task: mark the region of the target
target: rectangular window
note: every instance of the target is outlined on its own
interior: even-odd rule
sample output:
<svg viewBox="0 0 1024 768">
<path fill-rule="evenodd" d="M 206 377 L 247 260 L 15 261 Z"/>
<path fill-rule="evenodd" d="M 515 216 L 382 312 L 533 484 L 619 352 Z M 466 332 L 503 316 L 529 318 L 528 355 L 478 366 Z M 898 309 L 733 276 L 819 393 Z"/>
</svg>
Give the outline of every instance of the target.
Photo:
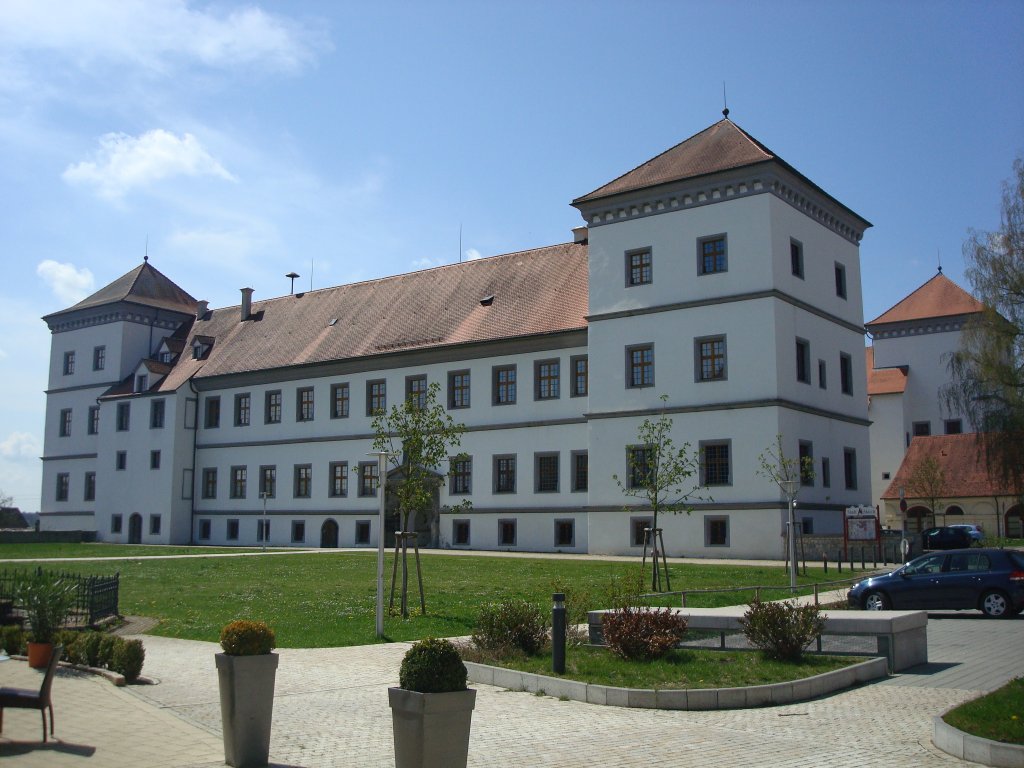
<svg viewBox="0 0 1024 768">
<path fill-rule="evenodd" d="M 470 407 L 470 372 L 467 370 L 448 372 L 448 405 L 449 409 L 460 409 Z"/>
<path fill-rule="evenodd" d="M 379 473 L 378 462 L 361 462 L 359 465 L 359 497 L 373 497 L 377 495 L 377 490 L 379 483 Z"/>
<path fill-rule="evenodd" d="M 650 535 L 650 529 L 653 524 L 653 518 L 649 517 L 630 517 L 630 540 L 631 546 L 642 547 L 647 543 Z"/>
<path fill-rule="evenodd" d="M 645 446 L 633 446 L 627 449 L 627 475 L 629 488 L 642 488 L 649 484 L 651 470 L 651 464 L 653 457 L 651 448 Z"/>
<path fill-rule="evenodd" d="M 128 431 L 130 427 L 130 403 L 120 403 L 117 405 L 116 416 L 116 431 Z"/>
<path fill-rule="evenodd" d="M 575 451 L 571 453 L 572 471 L 572 477 L 571 479 L 573 492 L 583 492 L 588 490 L 588 451 Z"/>
<path fill-rule="evenodd" d="M 462 456 L 451 459 L 450 464 L 450 495 L 469 495 L 472 491 L 472 459 L 469 457 Z"/>
<path fill-rule="evenodd" d="M 500 546 L 516 546 L 517 540 L 517 521 L 514 519 L 498 519 L 498 542 Z"/>
<path fill-rule="evenodd" d="M 852 360 L 851 356 L 845 353 L 840 353 L 840 368 L 841 388 L 842 394 L 853 395 L 853 390 Z"/>
<path fill-rule="evenodd" d="M 792 239 L 790 243 L 791 269 L 792 274 L 800 279 L 804 279 L 804 268 L 802 244 Z"/>
<path fill-rule="evenodd" d="M 63 375 L 70 375 L 74 374 L 75 364 L 75 351 L 69 351 L 64 353 L 63 358 Z"/>
<path fill-rule="evenodd" d="M 247 467 L 243 466 L 235 466 L 231 468 L 231 484 L 230 497 L 234 499 L 242 499 L 246 497 Z"/>
<path fill-rule="evenodd" d="M 160 468 L 161 458 L 161 452 L 158 450 L 150 450 L 150 468 L 155 470 Z"/>
<path fill-rule="evenodd" d="M 798 382 L 810 384 L 811 380 L 810 363 L 810 346 L 808 341 L 797 337 L 796 342 L 796 377 Z"/>
<path fill-rule="evenodd" d="M 100 411 L 99 406 L 89 406 L 88 417 L 87 433 L 91 435 L 99 434 L 99 419 Z"/>
<path fill-rule="evenodd" d="M 63 409 L 60 411 L 59 432 L 59 437 L 68 437 L 71 435 L 72 417 L 72 409 Z"/>
<path fill-rule="evenodd" d="M 115 457 L 115 469 L 121 471 L 126 470 L 127 464 L 127 451 L 121 450 L 116 452 Z"/>
<path fill-rule="evenodd" d="M 700 443 L 701 465 L 703 486 L 725 486 L 731 484 L 731 441 L 708 441 Z"/>
<path fill-rule="evenodd" d="M 516 487 L 516 456 L 495 456 L 493 460 L 494 464 L 494 493 L 515 493 Z"/>
<path fill-rule="evenodd" d="M 843 299 L 847 299 L 846 271 L 843 265 L 836 263 L 835 266 L 835 291 L 837 296 Z"/>
<path fill-rule="evenodd" d="M 643 249 L 641 250 L 626 252 L 626 286 L 636 286 L 648 284 L 652 283 L 652 254 L 650 249 Z"/>
<path fill-rule="evenodd" d="M 166 405 L 163 399 L 150 401 L 150 429 L 163 429 L 165 421 L 165 413 Z"/>
<path fill-rule="evenodd" d="M 296 465 L 294 468 L 294 492 L 293 494 L 295 498 L 308 498 L 311 496 L 312 478 L 312 465 Z"/>
<path fill-rule="evenodd" d="M 827 378 L 826 361 L 819 359 L 818 362 L 818 383 L 820 389 L 827 389 Z"/>
<path fill-rule="evenodd" d="M 241 393 L 235 395 L 234 406 L 234 422 L 235 426 L 247 426 L 250 424 L 251 410 L 251 397 L 250 393 Z"/>
<path fill-rule="evenodd" d="M 204 468 L 202 476 L 202 498 L 207 499 L 215 499 L 217 495 L 217 468 Z"/>
<path fill-rule="evenodd" d="M 386 380 L 375 380 L 373 381 L 368 381 L 366 385 L 367 416 L 373 416 L 386 410 Z"/>
<path fill-rule="evenodd" d="M 346 497 L 348 493 L 348 462 L 331 462 L 329 466 L 329 496 L 335 498 Z"/>
<path fill-rule="evenodd" d="M 821 460 L 821 467 L 822 487 L 829 488 L 831 484 L 830 469 L 830 459 L 824 456 Z"/>
<path fill-rule="evenodd" d="M 912 422 L 912 432 L 913 436 L 930 436 L 931 432 L 930 423 L 929 421 Z"/>
<path fill-rule="evenodd" d="M 238 540 L 239 536 L 239 519 L 228 519 L 226 522 L 226 539 L 230 541 Z"/>
<path fill-rule="evenodd" d="M 589 371 L 588 356 L 573 356 L 571 360 L 572 383 L 571 392 L 571 397 L 576 397 L 587 396 L 589 391 Z"/>
<path fill-rule="evenodd" d="M 265 392 L 265 423 L 270 424 L 280 423 L 282 418 L 282 392 L 279 390 Z"/>
<path fill-rule="evenodd" d="M 802 486 L 814 486 L 813 458 L 813 443 L 809 441 L 804 441 L 800 440 L 798 444 L 798 470 L 800 474 L 800 482 Z"/>
<path fill-rule="evenodd" d="M 83 501 L 95 501 L 96 483 L 96 472 L 85 472 L 84 481 L 84 490 Z"/>
<path fill-rule="evenodd" d="M 705 543 L 705 547 L 729 547 L 729 518 L 726 516 L 705 516 L 704 521 Z"/>
<path fill-rule="evenodd" d="M 149 529 L 150 535 L 159 535 L 161 532 L 161 515 L 154 514 L 149 517 L 150 524 Z"/>
<path fill-rule="evenodd" d="M 69 495 L 70 477 L 70 473 L 58 473 L 56 477 L 56 501 L 61 502 L 68 501 Z"/>
<path fill-rule="evenodd" d="M 302 387 L 297 389 L 296 396 L 296 422 L 302 422 L 312 421 L 314 418 L 314 392 L 312 387 Z"/>
<path fill-rule="evenodd" d="M 93 351 L 93 370 L 97 371 L 105 369 L 105 346 L 96 346 Z"/>
<path fill-rule="evenodd" d="M 726 336 L 712 337 L 698 338 L 694 340 L 696 381 L 700 382 L 725 380 L 727 377 Z"/>
<path fill-rule="evenodd" d="M 259 488 L 258 490 L 260 497 L 276 498 L 276 465 L 262 465 L 259 470 Z"/>
<path fill-rule="evenodd" d="M 627 347 L 626 352 L 626 363 L 627 367 L 626 378 L 626 384 L 628 388 L 634 388 L 649 387 L 654 385 L 654 369 L 653 344 Z"/>
<path fill-rule="evenodd" d="M 257 521 L 257 542 L 269 542 L 270 536 L 270 520 L 265 520 L 261 519 Z"/>
<path fill-rule="evenodd" d="M 961 419 L 950 419 L 944 421 L 944 431 L 946 435 L 958 434 L 962 434 L 962 423 Z"/>
<path fill-rule="evenodd" d="M 548 360 L 536 361 L 534 365 L 535 399 L 539 400 L 556 399 L 560 397 L 560 360 Z"/>
<path fill-rule="evenodd" d="M 220 422 L 220 396 L 206 397 L 205 404 L 205 411 L 204 426 L 208 429 L 219 428 Z"/>
<path fill-rule="evenodd" d="M 547 492 L 557 492 L 559 488 L 559 453 L 545 453 L 543 454 L 535 454 L 535 491 L 540 493 Z"/>
<path fill-rule="evenodd" d="M 421 409 L 426 406 L 426 402 L 428 387 L 427 377 L 424 375 L 406 376 L 406 401 L 411 403 L 413 407 Z"/>
<path fill-rule="evenodd" d="M 144 374 L 140 375 L 137 375 L 135 381 L 135 385 L 134 392 L 145 392 L 148 388 L 148 376 Z"/>
<path fill-rule="evenodd" d="M 509 366 L 498 366 L 493 369 L 493 403 L 496 405 L 504 405 L 516 403 L 516 376 L 517 370 L 515 365 Z"/>
<path fill-rule="evenodd" d="M 198 539 L 205 542 L 211 538 L 212 530 L 212 521 L 208 519 L 199 519 L 199 528 Z"/>
<path fill-rule="evenodd" d="M 858 485 L 857 482 L 857 474 L 856 453 L 854 449 L 848 448 L 844 448 L 844 470 L 845 488 L 849 490 L 856 490 Z"/>
<path fill-rule="evenodd" d="M 571 519 L 554 520 L 554 547 L 575 547 L 575 520 Z"/>
<path fill-rule="evenodd" d="M 291 543 L 301 543 L 305 541 L 305 521 L 292 521 L 291 528 Z"/>
<path fill-rule="evenodd" d="M 804 535 L 813 535 L 814 531 L 813 518 L 809 517 L 803 517 L 801 520 L 801 533 Z"/>
<path fill-rule="evenodd" d="M 369 520 L 357 520 L 355 526 L 355 543 L 358 545 L 367 545 L 370 543 L 371 523 Z"/>
<path fill-rule="evenodd" d="M 703 238 L 698 241 L 699 275 L 719 273 L 727 271 L 727 259 L 726 238 L 724 234 L 716 236 Z"/>
<path fill-rule="evenodd" d="M 349 417 L 350 407 L 350 388 L 348 383 L 332 384 L 331 391 L 331 418 L 345 418 Z"/>
<path fill-rule="evenodd" d="M 123 519 L 121 514 L 113 514 L 111 517 L 111 521 L 110 532 L 113 534 L 121 534 L 123 525 L 122 521 Z"/>
<path fill-rule="evenodd" d="M 453 545 L 458 546 L 468 546 L 470 543 L 470 520 L 452 520 L 452 537 Z"/>
</svg>

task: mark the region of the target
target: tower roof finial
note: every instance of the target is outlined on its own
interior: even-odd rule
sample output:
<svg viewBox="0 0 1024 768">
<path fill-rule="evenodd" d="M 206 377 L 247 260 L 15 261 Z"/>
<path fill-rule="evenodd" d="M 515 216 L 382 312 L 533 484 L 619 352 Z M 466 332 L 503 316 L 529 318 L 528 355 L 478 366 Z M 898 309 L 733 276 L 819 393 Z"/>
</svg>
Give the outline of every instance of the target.
<svg viewBox="0 0 1024 768">
<path fill-rule="evenodd" d="M 728 118 L 729 110 L 727 104 L 726 85 L 724 80 L 723 83 L 723 108 L 722 113 L 725 118 Z"/>
</svg>

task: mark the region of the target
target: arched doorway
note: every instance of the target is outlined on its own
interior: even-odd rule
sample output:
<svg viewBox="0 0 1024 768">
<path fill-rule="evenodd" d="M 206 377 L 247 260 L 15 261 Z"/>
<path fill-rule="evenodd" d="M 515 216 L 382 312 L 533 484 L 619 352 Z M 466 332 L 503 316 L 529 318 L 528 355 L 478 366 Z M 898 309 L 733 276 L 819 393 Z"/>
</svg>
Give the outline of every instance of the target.
<svg viewBox="0 0 1024 768">
<path fill-rule="evenodd" d="M 138 513 L 133 513 L 129 519 L 129 534 L 128 543 L 133 544 L 140 544 L 142 540 L 142 516 Z"/>
<path fill-rule="evenodd" d="M 1024 538 L 1024 505 L 1018 504 L 1007 510 L 1005 514 L 1005 521 L 1004 530 L 1006 538 Z"/>
<path fill-rule="evenodd" d="M 336 521 L 332 519 L 328 519 L 322 524 L 320 546 L 322 548 L 337 548 L 339 545 L 339 527 Z"/>
<path fill-rule="evenodd" d="M 906 514 L 906 529 L 908 533 L 919 533 L 926 529 L 934 526 L 934 516 L 929 508 L 922 506 L 910 507 Z"/>
</svg>

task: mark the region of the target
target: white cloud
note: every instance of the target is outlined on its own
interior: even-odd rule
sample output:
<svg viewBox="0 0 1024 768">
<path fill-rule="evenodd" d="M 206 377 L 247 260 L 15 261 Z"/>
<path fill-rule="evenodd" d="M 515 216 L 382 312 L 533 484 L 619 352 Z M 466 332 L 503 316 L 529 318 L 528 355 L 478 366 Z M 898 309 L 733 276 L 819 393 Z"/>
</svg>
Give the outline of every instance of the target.
<svg viewBox="0 0 1024 768">
<path fill-rule="evenodd" d="M 94 276 L 88 268 L 79 269 L 69 263 L 61 263 L 51 260 L 45 260 L 38 265 L 36 270 L 37 274 L 48 286 L 55 295 L 68 305 L 76 303 L 93 292 L 94 284 Z"/>
<path fill-rule="evenodd" d="M 0 443 L 0 456 L 11 459 L 37 458 L 41 453 L 42 448 L 38 438 L 34 435 L 26 432 L 13 432 Z"/>
<path fill-rule="evenodd" d="M 108 133 L 100 138 L 100 148 L 93 159 L 68 166 L 62 176 L 67 183 L 94 185 L 101 197 L 116 201 L 132 188 L 147 186 L 156 181 L 177 176 L 213 176 L 232 181 L 237 179 L 204 149 L 194 135 L 186 133 L 180 137 L 161 129 L 156 129 L 135 137 L 120 133 Z"/>
<path fill-rule="evenodd" d="M 252 6 L 219 12 L 210 8 L 197 8 L 187 0 L 5 0 L 0 5 L 0 47 L 10 51 L 59 53 L 82 67 L 96 61 L 117 64 L 130 64 L 154 71 L 167 71 L 178 60 L 199 62 L 207 66 L 225 68 L 254 65 L 266 69 L 287 72 L 296 71 L 312 59 L 314 49 L 324 47 L 324 35 L 287 19 Z"/>
<path fill-rule="evenodd" d="M 482 254 L 478 249 L 470 248 L 465 250 L 465 257 L 467 261 L 476 260 L 482 258 Z"/>
</svg>

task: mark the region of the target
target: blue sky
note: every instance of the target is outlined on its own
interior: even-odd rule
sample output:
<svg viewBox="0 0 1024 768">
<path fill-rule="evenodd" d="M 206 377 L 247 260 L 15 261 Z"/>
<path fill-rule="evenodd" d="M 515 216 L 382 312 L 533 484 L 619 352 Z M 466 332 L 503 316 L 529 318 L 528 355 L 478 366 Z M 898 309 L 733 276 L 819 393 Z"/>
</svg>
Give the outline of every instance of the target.
<svg viewBox="0 0 1024 768">
<path fill-rule="evenodd" d="M 217 306 L 238 304 L 240 287 L 252 286 L 257 300 L 289 292 L 285 272 L 299 272 L 297 287 L 322 287 L 459 260 L 471 258 L 566 241 L 581 218 L 567 203 L 720 119 L 724 80 L 732 119 L 807 176 L 874 224 L 861 243 L 866 319 L 872 319 L 930 277 L 940 253 L 945 273 L 963 285 L 961 246 L 969 229 L 998 226 L 1000 185 L 1024 147 L 1024 3 L 618 2 L 332 2 L 140 0 L 0 0 L 0 241 L 5 277 L 0 286 L 0 488 L 28 512 L 38 508 L 49 333 L 39 317 L 73 303 L 138 265 L 147 248 L 153 264 L 192 294 Z"/>
</svg>

